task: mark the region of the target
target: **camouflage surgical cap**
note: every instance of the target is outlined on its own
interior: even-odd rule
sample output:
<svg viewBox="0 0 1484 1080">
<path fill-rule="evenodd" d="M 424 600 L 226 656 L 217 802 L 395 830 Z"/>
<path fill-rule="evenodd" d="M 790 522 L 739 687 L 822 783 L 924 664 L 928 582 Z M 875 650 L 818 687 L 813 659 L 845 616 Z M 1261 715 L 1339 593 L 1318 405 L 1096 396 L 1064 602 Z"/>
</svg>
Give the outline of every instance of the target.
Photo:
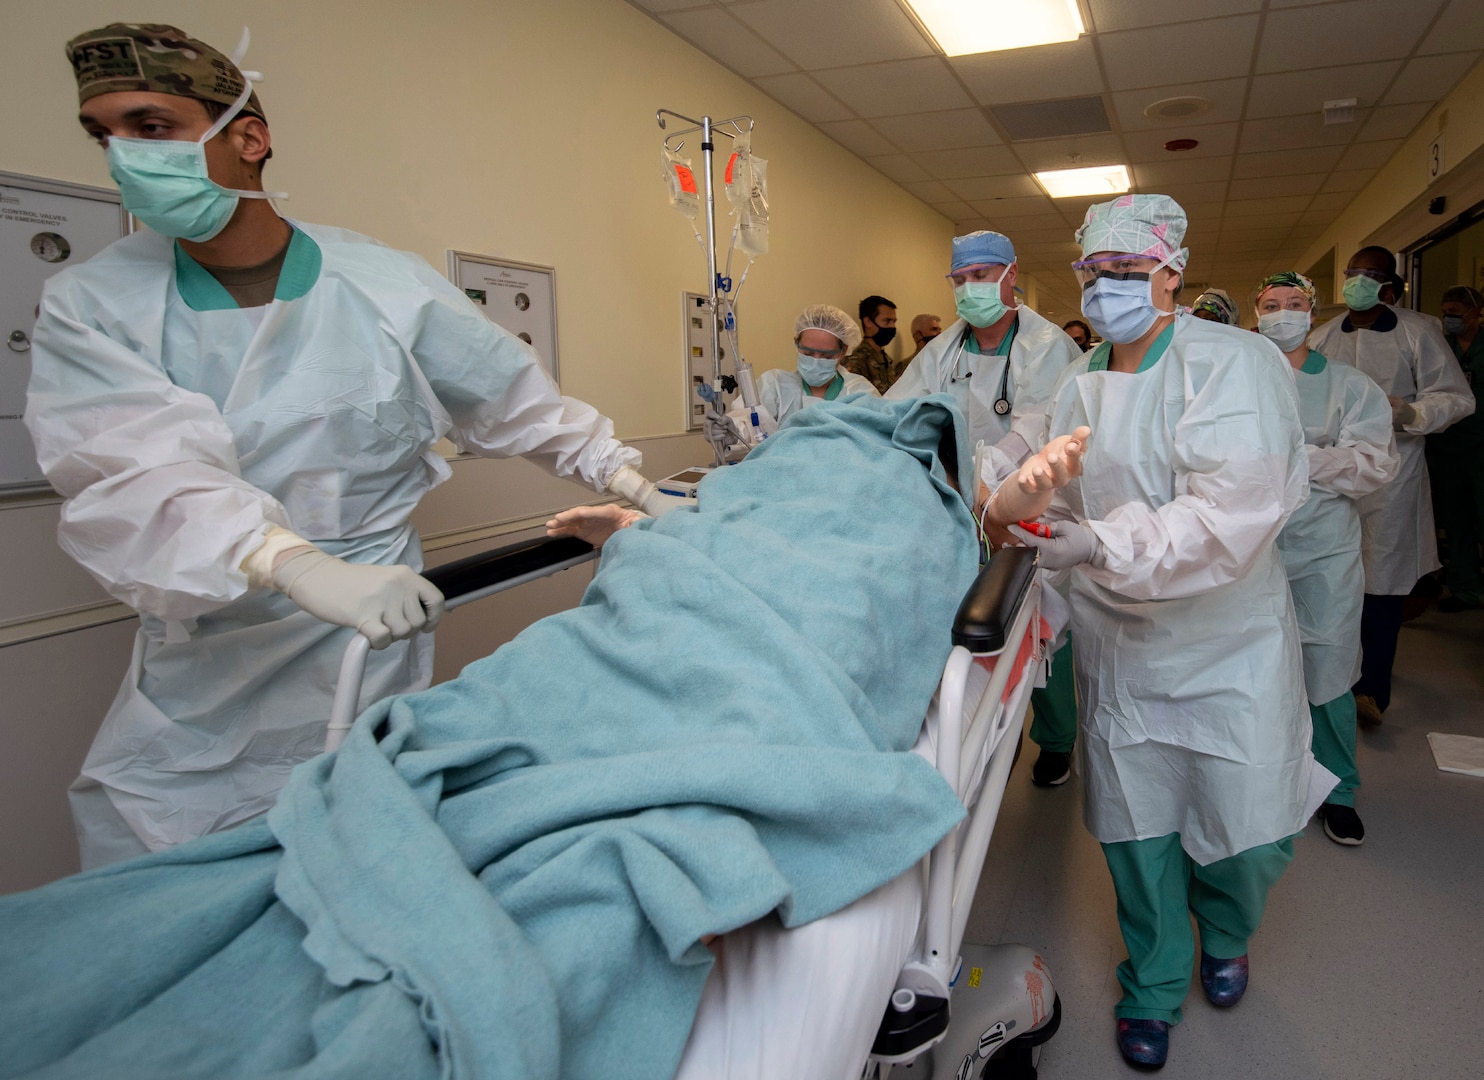
<svg viewBox="0 0 1484 1080">
<path fill-rule="evenodd" d="M 169 25 L 117 23 L 76 36 L 65 45 L 78 83 L 80 104 L 102 94 L 125 91 L 141 91 L 174 94 L 229 106 L 235 102 L 245 86 L 245 77 L 235 63 L 216 49 Z M 242 112 L 266 119 L 255 93 L 250 96 Z"/>
</svg>

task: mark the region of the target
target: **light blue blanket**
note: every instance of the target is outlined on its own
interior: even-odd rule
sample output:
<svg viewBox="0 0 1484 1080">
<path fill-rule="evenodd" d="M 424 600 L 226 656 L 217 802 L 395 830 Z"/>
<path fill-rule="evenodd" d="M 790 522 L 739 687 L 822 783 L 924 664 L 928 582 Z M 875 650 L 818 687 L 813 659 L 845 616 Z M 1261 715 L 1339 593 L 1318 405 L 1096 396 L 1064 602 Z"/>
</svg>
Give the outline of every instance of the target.
<svg viewBox="0 0 1484 1080">
<path fill-rule="evenodd" d="M 359 719 L 342 750 L 299 767 L 269 820 L 0 901 L 0 1076 L 173 1078 L 664 1078 L 674 1073 L 712 957 L 699 939 L 769 916 L 795 926 L 835 911 L 911 867 L 962 815 L 950 790 L 911 748 L 950 646 L 951 617 L 977 569 L 971 517 L 936 456 L 946 427 L 960 462 L 970 460 L 947 397 L 898 402 L 859 397 L 806 409 L 742 463 L 704 482 L 698 505 L 615 536 L 580 607 L 541 621 L 449 684 L 378 704 Z"/>
</svg>

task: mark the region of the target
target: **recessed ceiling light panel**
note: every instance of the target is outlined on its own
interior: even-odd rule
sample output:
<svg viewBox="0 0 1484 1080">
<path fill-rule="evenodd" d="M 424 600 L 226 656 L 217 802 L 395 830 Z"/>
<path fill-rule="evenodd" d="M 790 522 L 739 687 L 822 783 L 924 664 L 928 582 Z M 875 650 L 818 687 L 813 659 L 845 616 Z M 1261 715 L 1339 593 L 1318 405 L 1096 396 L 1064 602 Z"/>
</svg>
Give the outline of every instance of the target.
<svg viewBox="0 0 1484 1080">
<path fill-rule="evenodd" d="M 1085 30 L 1076 0 L 1017 0 L 1010 2 L 991 3 L 986 0 L 905 0 L 906 4 L 947 56 L 958 56 L 1029 47 L 1076 40 Z"/>
<path fill-rule="evenodd" d="M 1119 164 L 1060 170 L 1042 171 L 1034 174 L 1035 178 L 1051 198 L 1062 198 L 1113 195 L 1126 192 L 1132 187 L 1127 166 Z"/>
</svg>

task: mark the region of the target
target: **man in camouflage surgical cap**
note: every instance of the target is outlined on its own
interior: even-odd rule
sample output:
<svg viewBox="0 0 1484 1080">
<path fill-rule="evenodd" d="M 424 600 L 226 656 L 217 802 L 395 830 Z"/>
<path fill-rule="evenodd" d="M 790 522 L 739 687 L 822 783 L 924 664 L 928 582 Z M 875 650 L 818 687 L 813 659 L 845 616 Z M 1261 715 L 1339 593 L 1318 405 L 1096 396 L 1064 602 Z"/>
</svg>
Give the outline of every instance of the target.
<svg viewBox="0 0 1484 1080">
<path fill-rule="evenodd" d="M 408 518 L 424 492 L 451 475 L 434 444 L 446 435 L 466 450 L 492 457 L 520 455 L 643 505 L 652 489 L 635 470 L 640 455 L 614 439 L 612 424 L 588 405 L 561 395 L 530 347 L 486 320 L 462 293 L 423 261 L 347 231 L 284 220 L 261 185 L 272 139 L 252 79 L 233 58 L 169 25 L 115 24 L 77 36 L 66 47 L 79 86 L 80 123 L 102 145 L 125 207 L 146 227 L 48 281 L 38 313 L 26 421 L 47 479 L 64 496 L 58 540 L 112 595 L 140 611 L 141 625 L 129 671 L 71 791 L 85 869 L 236 825 L 269 809 L 293 767 L 321 750 L 340 657 L 357 630 L 377 648 L 368 668 L 362 702 L 427 686 L 431 675 L 431 631 L 444 598 L 420 573 L 423 555 Z"/>
</svg>

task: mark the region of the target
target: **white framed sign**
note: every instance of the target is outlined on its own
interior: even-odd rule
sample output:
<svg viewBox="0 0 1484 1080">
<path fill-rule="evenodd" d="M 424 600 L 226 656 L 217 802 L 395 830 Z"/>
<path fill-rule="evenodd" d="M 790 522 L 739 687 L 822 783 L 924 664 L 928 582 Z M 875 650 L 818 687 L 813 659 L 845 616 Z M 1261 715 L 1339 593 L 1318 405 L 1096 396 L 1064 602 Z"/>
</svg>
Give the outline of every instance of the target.
<svg viewBox="0 0 1484 1080">
<path fill-rule="evenodd" d="M 451 250 L 449 256 L 451 279 L 489 320 L 532 346 L 548 374 L 559 384 L 559 366 L 555 283 L 555 271 L 552 267 Z"/>
<path fill-rule="evenodd" d="M 0 342 L 0 492 L 46 487 L 33 446 L 22 421 L 31 369 L 30 348 L 43 283 L 56 272 L 86 260 L 130 231 L 130 216 L 123 210 L 119 191 L 9 173 L 0 171 Z"/>
</svg>

